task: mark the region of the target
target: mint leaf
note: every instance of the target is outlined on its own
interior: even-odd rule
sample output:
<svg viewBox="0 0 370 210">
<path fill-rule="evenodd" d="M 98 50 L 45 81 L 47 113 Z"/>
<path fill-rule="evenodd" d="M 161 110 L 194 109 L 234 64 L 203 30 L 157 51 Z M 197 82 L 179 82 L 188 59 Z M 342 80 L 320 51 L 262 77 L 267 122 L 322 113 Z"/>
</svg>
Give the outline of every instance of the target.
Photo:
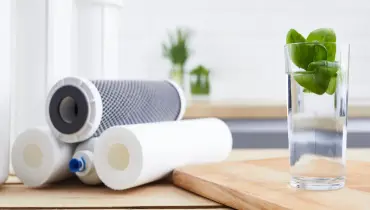
<svg viewBox="0 0 370 210">
<path fill-rule="evenodd" d="M 305 38 L 299 33 L 295 30 L 294 29 L 290 29 L 286 37 L 286 42 L 287 44 L 291 44 L 289 47 L 290 56 L 294 64 L 300 68 L 307 70 L 308 66 L 312 61 L 325 60 L 327 59 L 327 51 L 324 45 L 323 45 L 319 43 L 307 43 Z"/>
<path fill-rule="evenodd" d="M 294 74 L 294 78 L 296 82 L 304 88 L 311 92 L 321 95 L 325 93 L 329 85 L 330 79 L 331 78 L 327 71 L 323 71 L 320 69 L 318 69 L 314 71 L 296 72 Z"/>
<path fill-rule="evenodd" d="M 291 47 L 291 58 L 295 65 L 299 67 L 300 68 L 307 70 L 310 63 L 314 61 L 325 60 L 327 59 L 327 52 L 325 46 L 321 44 L 303 43 L 305 44 L 300 44 L 294 45 L 294 43 Z"/>
<path fill-rule="evenodd" d="M 338 63 L 339 62 L 321 61 L 317 61 L 310 63 L 308 67 L 307 71 L 325 71 L 331 76 L 336 76 L 338 71 L 340 67 Z"/>
<path fill-rule="evenodd" d="M 312 56 L 312 60 L 310 61 L 315 61 L 326 60 L 327 58 L 327 50 L 324 45 L 315 43 L 317 44 L 307 45 L 311 48 L 310 55 Z"/>
<path fill-rule="evenodd" d="M 336 89 L 337 77 L 335 76 L 333 77 L 331 77 L 329 83 L 328 87 L 326 91 L 326 93 L 330 95 L 334 94 Z"/>
<path fill-rule="evenodd" d="M 326 92 L 327 93 L 331 95 L 335 92 L 336 88 L 337 73 L 340 67 L 338 63 L 337 62 L 323 61 L 317 61 L 309 64 L 308 69 L 309 72 L 320 72 L 320 74 L 325 74 L 326 76 L 321 78 L 325 78 L 328 79 L 328 86 Z"/>
<path fill-rule="evenodd" d="M 306 42 L 306 39 L 299 33 L 294 29 L 290 29 L 287 34 L 286 41 L 287 44 L 296 43 Z"/>
<path fill-rule="evenodd" d="M 335 60 L 336 52 L 336 43 L 335 45 L 336 39 L 336 35 L 333 29 L 327 28 L 320 28 L 313 31 L 309 34 L 307 38 L 307 42 L 317 42 L 322 43 L 324 44 L 327 51 L 327 60 L 329 61 L 333 61 Z"/>
<path fill-rule="evenodd" d="M 286 39 L 286 43 L 288 44 L 294 44 L 292 45 L 290 45 L 290 50 L 289 48 L 290 56 L 294 64 L 300 68 L 304 68 L 303 69 L 307 68 L 308 64 L 306 60 L 309 53 L 309 48 L 303 44 L 295 44 L 292 43 L 305 43 L 306 39 L 299 33 L 294 29 L 290 29 L 287 34 Z"/>
<path fill-rule="evenodd" d="M 336 42 L 336 35 L 333 29 L 329 28 L 320 28 L 311 32 L 307 38 L 307 41 L 310 42 L 318 41 L 319 42 Z"/>
</svg>

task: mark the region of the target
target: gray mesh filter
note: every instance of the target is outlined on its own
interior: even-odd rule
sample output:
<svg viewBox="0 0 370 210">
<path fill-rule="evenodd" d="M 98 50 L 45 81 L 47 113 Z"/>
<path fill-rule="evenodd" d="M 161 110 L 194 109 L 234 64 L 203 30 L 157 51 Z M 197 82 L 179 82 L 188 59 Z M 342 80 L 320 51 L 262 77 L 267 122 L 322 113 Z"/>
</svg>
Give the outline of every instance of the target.
<svg viewBox="0 0 370 210">
<path fill-rule="evenodd" d="M 101 122 L 98 129 L 94 134 L 94 137 L 99 136 L 103 131 L 112 126 L 117 125 L 135 124 L 162 121 L 175 120 L 179 115 L 181 107 L 181 102 L 177 91 L 171 83 L 160 81 L 147 82 L 141 81 L 92 81 L 98 90 L 102 99 L 103 107 L 103 114 Z"/>
<path fill-rule="evenodd" d="M 58 82 L 52 89 L 49 94 L 47 102 L 48 109 L 47 116 L 49 125 L 60 140 L 71 143 L 84 141 L 91 137 L 96 137 L 100 136 L 102 132 L 112 126 L 165 121 L 176 120 L 181 118 L 185 107 L 183 94 L 180 88 L 171 82 L 167 81 L 151 81 L 129 80 L 95 80 L 89 81 L 84 79 L 72 77 L 68 77 Z"/>
</svg>

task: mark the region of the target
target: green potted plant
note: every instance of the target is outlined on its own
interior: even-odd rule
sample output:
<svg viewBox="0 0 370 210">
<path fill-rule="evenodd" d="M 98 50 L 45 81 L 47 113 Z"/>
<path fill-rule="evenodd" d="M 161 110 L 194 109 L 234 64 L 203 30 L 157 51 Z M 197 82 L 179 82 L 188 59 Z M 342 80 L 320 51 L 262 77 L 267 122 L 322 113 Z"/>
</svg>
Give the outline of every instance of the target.
<svg viewBox="0 0 370 210">
<path fill-rule="evenodd" d="M 178 28 L 174 33 L 169 33 L 168 38 L 169 36 L 169 43 L 162 43 L 162 48 L 163 56 L 170 61 L 172 65 L 170 73 L 170 78 L 179 84 L 180 86 L 184 88 L 185 65 L 190 55 L 190 51 L 188 46 L 189 32 L 188 30 Z"/>
<path fill-rule="evenodd" d="M 190 80 L 191 94 L 194 95 L 209 95 L 210 91 L 210 86 L 209 75 L 210 71 L 202 65 L 199 65 L 190 72 Z"/>
</svg>

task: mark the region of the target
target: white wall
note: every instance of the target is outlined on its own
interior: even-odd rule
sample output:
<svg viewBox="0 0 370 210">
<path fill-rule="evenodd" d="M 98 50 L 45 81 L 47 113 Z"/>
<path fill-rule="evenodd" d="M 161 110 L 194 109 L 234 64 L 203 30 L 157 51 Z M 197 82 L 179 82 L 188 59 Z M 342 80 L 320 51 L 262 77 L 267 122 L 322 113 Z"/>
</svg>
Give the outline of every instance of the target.
<svg viewBox="0 0 370 210">
<path fill-rule="evenodd" d="M 161 57 L 161 42 L 167 39 L 166 31 L 174 29 L 178 26 L 185 26 L 190 28 L 194 31 L 191 46 L 195 52 L 188 65 L 189 69 L 200 63 L 211 68 L 213 77 L 213 98 L 218 99 L 230 98 L 251 99 L 264 99 L 285 100 L 285 84 L 283 48 L 286 32 L 291 28 L 295 28 L 306 36 L 311 30 L 321 27 L 333 27 L 337 34 L 338 42 L 351 44 L 350 95 L 350 103 L 354 103 L 356 98 L 370 98 L 370 66 L 366 64 L 370 58 L 370 2 L 366 0 L 312 0 L 308 1 L 296 0 L 176 0 L 140 0 L 130 1 L 126 0 L 122 15 L 121 69 L 123 76 L 127 78 L 163 78 L 167 76 L 170 64 Z"/>
<path fill-rule="evenodd" d="M 290 28 L 294 28 L 306 35 L 312 30 L 319 27 L 333 27 L 337 33 L 338 42 L 351 44 L 350 95 L 350 103 L 354 103 L 361 99 L 370 99 L 370 74 L 368 68 L 367 61 L 370 57 L 370 38 L 370 3 L 365 0 L 328 0 L 324 1 L 314 0 L 309 1 L 273 0 L 140 0 L 131 1 L 124 0 L 124 6 L 121 13 L 120 72 L 120 78 L 137 79 L 163 79 L 169 75 L 170 63 L 162 57 L 161 43 L 167 40 L 167 30 L 173 30 L 179 26 L 190 28 L 193 32 L 191 43 L 191 48 L 194 52 L 188 64 L 188 70 L 198 64 L 203 64 L 212 70 L 212 96 L 216 99 L 260 99 L 285 100 L 285 84 L 283 48 L 286 33 Z M 18 15 L 28 18 L 23 26 L 28 28 L 32 33 L 19 31 L 18 36 L 30 39 L 34 36 L 33 42 L 26 44 L 27 51 L 20 50 L 26 58 L 30 54 L 28 61 L 36 68 L 47 66 L 46 78 L 49 87 L 56 80 L 65 75 L 75 74 L 74 65 L 76 43 L 73 40 L 73 0 L 17 0 Z M 46 56 L 46 64 L 38 61 L 38 56 Z M 16 62 L 20 65 L 30 67 L 24 62 Z M 47 55 L 42 55 L 42 49 L 47 50 Z"/>
<path fill-rule="evenodd" d="M 191 48 L 194 52 L 187 66 L 189 70 L 199 64 L 203 64 L 212 70 L 212 98 L 217 99 L 238 99 L 251 100 L 256 99 L 285 100 L 286 77 L 284 73 L 284 64 L 283 49 L 286 33 L 291 28 L 295 28 L 306 36 L 311 30 L 321 27 L 333 27 L 337 33 L 338 43 L 351 43 L 350 96 L 350 103 L 357 103 L 361 99 L 370 99 L 370 84 L 368 80 L 370 74 L 367 69 L 367 60 L 370 56 L 370 42 L 368 38 L 370 34 L 370 4 L 365 0 L 328 0 L 324 1 L 314 0 L 308 1 L 270 0 L 141 0 L 130 1 L 124 0 L 124 6 L 121 13 L 120 60 L 120 77 L 131 79 L 160 79 L 167 78 L 171 64 L 162 57 L 161 43 L 167 40 L 167 31 L 183 26 L 191 29 L 193 33 L 191 40 Z M 74 25 L 72 16 L 73 0 L 49 0 L 49 17 L 48 66 L 53 75 L 48 77 L 50 81 L 54 81 L 64 75 L 76 74 L 76 70 L 70 70 L 76 66 L 75 61 L 76 42 L 73 43 Z"/>
</svg>

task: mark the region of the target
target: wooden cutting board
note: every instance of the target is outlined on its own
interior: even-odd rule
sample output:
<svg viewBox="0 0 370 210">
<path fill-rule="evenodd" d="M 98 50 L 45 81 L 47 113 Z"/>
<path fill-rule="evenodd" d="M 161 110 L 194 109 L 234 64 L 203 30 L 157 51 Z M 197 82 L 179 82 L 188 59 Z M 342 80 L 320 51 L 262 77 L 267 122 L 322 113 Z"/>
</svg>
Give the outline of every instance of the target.
<svg viewBox="0 0 370 210">
<path fill-rule="evenodd" d="M 346 185 L 343 189 L 334 191 L 307 191 L 291 188 L 288 184 L 290 178 L 289 169 L 289 162 L 287 158 L 274 158 L 261 160 L 230 162 L 226 162 L 194 166 L 187 166 L 175 170 L 172 177 L 173 183 L 177 186 L 225 205 L 236 209 L 249 210 L 266 210 L 270 209 L 277 210 L 363 210 L 370 210 L 370 162 L 352 161 L 347 161 L 347 178 Z"/>
</svg>

